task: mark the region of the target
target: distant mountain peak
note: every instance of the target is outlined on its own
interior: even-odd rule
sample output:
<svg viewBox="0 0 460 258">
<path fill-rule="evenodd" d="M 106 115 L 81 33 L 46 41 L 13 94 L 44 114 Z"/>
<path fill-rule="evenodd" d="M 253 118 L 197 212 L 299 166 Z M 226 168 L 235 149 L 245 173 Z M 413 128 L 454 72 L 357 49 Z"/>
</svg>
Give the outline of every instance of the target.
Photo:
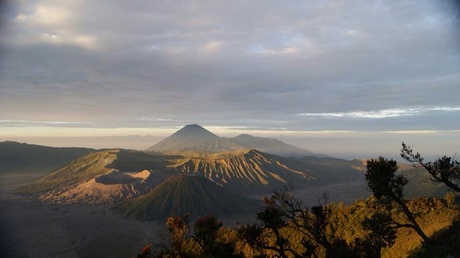
<svg viewBox="0 0 460 258">
<path fill-rule="evenodd" d="M 175 151 L 179 150 L 184 151 L 184 150 L 189 151 L 191 150 L 196 151 L 208 151 L 215 152 L 235 150 L 244 149 L 244 148 L 233 142 L 227 139 L 224 139 L 216 135 L 197 124 L 191 124 L 185 126 L 173 134 L 147 149 L 146 151 L 157 151 L 161 152 L 168 151 Z"/>
<path fill-rule="evenodd" d="M 198 124 L 187 124 L 189 125 L 185 125 L 182 129 L 189 128 L 195 128 L 204 129 L 203 127 Z"/>
<path fill-rule="evenodd" d="M 207 130 L 201 126 L 197 124 L 191 124 L 185 126 L 176 132 L 172 135 L 169 137 L 180 137 L 197 138 L 215 139 L 219 139 L 220 137 Z"/>
<path fill-rule="evenodd" d="M 197 124 L 190 124 L 185 126 L 173 134 L 147 149 L 145 150 L 148 152 L 159 152 L 184 151 L 192 151 L 215 152 L 240 150 L 249 149 L 256 149 L 259 151 L 286 157 L 290 156 L 301 157 L 305 156 L 328 157 L 325 155 L 316 153 L 291 145 L 285 143 L 279 140 L 272 138 L 266 138 L 258 137 L 247 134 L 242 134 L 233 138 L 222 138 L 209 131 Z"/>
</svg>

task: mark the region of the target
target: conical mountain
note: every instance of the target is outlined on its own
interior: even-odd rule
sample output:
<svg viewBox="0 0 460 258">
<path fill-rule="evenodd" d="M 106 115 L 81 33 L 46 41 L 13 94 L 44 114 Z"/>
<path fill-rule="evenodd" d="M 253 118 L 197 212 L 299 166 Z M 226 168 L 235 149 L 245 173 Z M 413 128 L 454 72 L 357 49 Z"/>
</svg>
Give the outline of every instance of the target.
<svg viewBox="0 0 460 258">
<path fill-rule="evenodd" d="M 217 185 L 204 177 L 200 176 L 186 175 L 175 175 L 170 177 L 147 194 L 121 203 L 114 207 L 126 217 L 144 220 L 163 220 L 169 216 L 189 214 L 192 220 L 207 215 L 214 215 L 218 217 L 223 217 L 247 214 L 252 214 L 258 207 L 258 202 L 253 200 L 229 191 Z"/>
<path fill-rule="evenodd" d="M 283 142 L 276 139 L 257 137 L 247 134 L 242 134 L 233 138 L 228 138 L 237 144 L 246 148 L 259 150 L 259 151 L 281 156 L 286 157 L 302 157 L 306 156 L 323 157 L 329 157 L 326 155 L 312 152 Z"/>
<path fill-rule="evenodd" d="M 206 151 L 215 152 L 244 149 L 245 148 L 227 139 L 222 138 L 214 134 L 197 124 L 190 125 L 187 125 L 175 133 L 145 150 L 148 152 L 181 151 Z"/>
</svg>

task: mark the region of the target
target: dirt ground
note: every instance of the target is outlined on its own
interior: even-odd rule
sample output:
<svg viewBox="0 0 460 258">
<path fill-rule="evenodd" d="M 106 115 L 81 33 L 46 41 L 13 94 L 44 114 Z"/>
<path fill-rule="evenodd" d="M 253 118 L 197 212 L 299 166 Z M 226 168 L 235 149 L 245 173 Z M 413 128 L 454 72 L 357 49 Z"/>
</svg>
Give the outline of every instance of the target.
<svg viewBox="0 0 460 258">
<path fill-rule="evenodd" d="M 15 187 L 24 180 L 16 178 L 9 178 L 1 177 L 0 206 L 0 232 L 1 250 L 0 257 L 134 257 L 145 244 L 154 241 L 160 241 L 158 233 L 164 230 L 163 223 L 147 222 L 123 219 L 112 213 L 107 207 L 78 205 L 58 205 L 34 201 L 25 197 L 12 194 Z"/>
</svg>

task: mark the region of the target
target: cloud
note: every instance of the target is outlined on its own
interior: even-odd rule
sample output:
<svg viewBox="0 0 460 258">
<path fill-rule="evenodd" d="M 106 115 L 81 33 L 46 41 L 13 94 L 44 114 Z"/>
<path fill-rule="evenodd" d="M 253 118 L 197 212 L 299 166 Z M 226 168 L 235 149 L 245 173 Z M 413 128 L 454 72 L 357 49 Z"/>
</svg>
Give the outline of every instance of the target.
<svg viewBox="0 0 460 258">
<path fill-rule="evenodd" d="M 90 123 L 84 122 L 64 121 L 43 121 L 23 120 L 0 120 L 0 125 L 9 127 L 20 126 L 75 126 L 82 125 L 80 126 L 92 124 Z"/>
<path fill-rule="evenodd" d="M 59 45 L 65 45 L 69 44 L 89 49 L 95 49 L 100 47 L 97 36 L 83 32 L 78 26 L 80 3 L 74 0 L 64 1 L 47 0 L 32 4 L 26 8 L 20 9 L 12 21 L 12 26 L 20 30 L 27 31 L 27 33 L 15 34 L 9 41 L 13 44 L 29 45 L 36 43 L 41 43 Z"/>
<path fill-rule="evenodd" d="M 223 44 L 221 41 L 209 41 L 205 43 L 204 43 L 200 49 L 202 51 L 206 53 L 213 53 L 217 52 L 222 48 Z"/>
<path fill-rule="evenodd" d="M 451 129 L 460 126 L 452 117 L 458 114 L 457 110 L 435 110 L 430 107 L 458 107 L 460 71 L 460 47 L 457 43 L 459 21 L 455 9 L 447 4 L 433 1 L 387 1 L 383 2 L 341 1 L 322 2 L 234 1 L 230 3 L 217 1 L 172 3 L 160 1 L 59 1 L 46 0 L 37 2 L 17 1 L 8 13 L 1 37 L 0 84 L 0 120 L 87 121 L 105 127 L 132 127 L 178 126 L 188 123 L 200 123 L 215 126 L 236 126 L 286 128 L 296 130 L 358 130 Z M 331 117 L 356 119 L 326 119 Z"/>
<path fill-rule="evenodd" d="M 157 118 L 143 117 L 140 117 L 136 118 L 136 120 L 149 122 L 154 121 L 158 122 L 169 121 L 173 121 L 173 119 L 167 118 Z"/>
<path fill-rule="evenodd" d="M 375 111 L 359 111 L 347 112 L 325 113 L 301 113 L 297 115 L 302 116 L 325 117 L 340 118 L 361 118 L 378 119 L 391 118 L 405 116 L 411 116 L 422 115 L 426 113 L 439 111 L 442 112 L 452 112 L 460 111 L 460 107 L 420 107 L 416 108 L 397 108 L 387 109 Z"/>
</svg>

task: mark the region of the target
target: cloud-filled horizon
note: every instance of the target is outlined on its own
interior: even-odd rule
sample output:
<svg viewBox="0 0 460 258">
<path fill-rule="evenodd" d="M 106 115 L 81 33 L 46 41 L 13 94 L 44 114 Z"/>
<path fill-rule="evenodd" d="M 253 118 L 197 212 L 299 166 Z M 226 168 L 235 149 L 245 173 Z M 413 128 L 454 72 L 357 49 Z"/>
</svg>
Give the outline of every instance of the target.
<svg viewBox="0 0 460 258">
<path fill-rule="evenodd" d="M 418 141 L 429 138 L 429 131 L 445 136 L 426 140 L 450 151 L 458 151 L 460 123 L 460 10 L 455 1 L 294 1 L 290 2 L 268 1 L 165 1 L 133 1 L 42 0 L 38 1 L 4 1 L 0 8 L 0 138 L 93 135 L 151 135 L 173 130 L 187 124 L 198 123 L 224 132 L 239 131 L 257 132 L 269 136 L 337 132 L 352 132 L 358 134 L 400 132 L 423 135 Z"/>
</svg>

